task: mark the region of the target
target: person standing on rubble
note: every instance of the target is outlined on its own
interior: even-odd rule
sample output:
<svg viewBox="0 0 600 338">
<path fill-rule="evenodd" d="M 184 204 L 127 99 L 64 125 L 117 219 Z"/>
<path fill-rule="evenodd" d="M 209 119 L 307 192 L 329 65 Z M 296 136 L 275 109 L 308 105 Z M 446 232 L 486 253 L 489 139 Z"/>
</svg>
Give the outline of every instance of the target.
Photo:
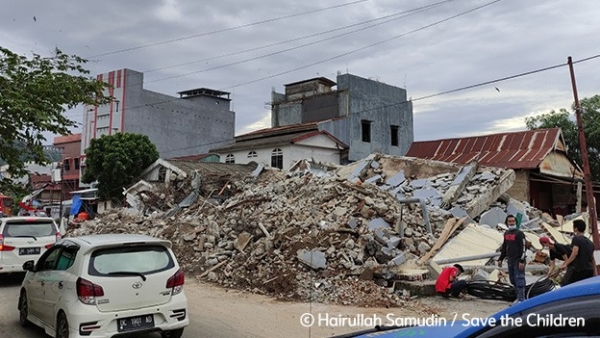
<svg viewBox="0 0 600 338">
<path fill-rule="evenodd" d="M 498 266 L 502 267 L 503 260 L 507 257 L 508 263 L 508 269 L 510 282 L 515 287 L 517 296 L 515 303 L 525 300 L 525 289 L 526 285 L 525 276 L 526 250 L 526 238 L 524 233 L 518 229 L 516 216 L 511 215 L 506 216 L 505 224 L 509 227 L 508 228 L 504 235 L 504 240 L 501 249 L 501 254 L 498 260 Z"/>
<path fill-rule="evenodd" d="M 548 248 L 549 252 L 550 264 L 547 275 L 549 278 L 553 274 L 555 266 L 555 260 L 558 259 L 565 261 L 571 256 L 572 250 L 570 246 L 559 243 L 553 243 L 549 238 L 544 236 L 545 237 L 540 237 L 539 242 L 543 247 Z"/>
<path fill-rule="evenodd" d="M 582 220 L 578 219 L 573 221 L 573 231 L 575 235 L 572 240 L 571 246 L 572 248 L 572 252 L 568 259 L 562 264 L 561 269 L 567 270 L 560 285 L 562 286 L 567 285 L 597 275 L 596 264 L 594 256 L 594 244 L 589 239 L 584 236 L 584 232 L 586 228 L 586 223 Z"/>
<path fill-rule="evenodd" d="M 464 272 L 463 267 L 459 264 L 454 264 L 454 266 L 445 267 L 440 274 L 436 282 L 435 288 L 437 293 L 441 295 L 446 298 L 448 298 L 451 296 L 455 297 L 459 297 L 461 292 L 466 288 L 467 284 L 466 280 L 457 280 L 457 278 L 460 274 Z"/>
</svg>

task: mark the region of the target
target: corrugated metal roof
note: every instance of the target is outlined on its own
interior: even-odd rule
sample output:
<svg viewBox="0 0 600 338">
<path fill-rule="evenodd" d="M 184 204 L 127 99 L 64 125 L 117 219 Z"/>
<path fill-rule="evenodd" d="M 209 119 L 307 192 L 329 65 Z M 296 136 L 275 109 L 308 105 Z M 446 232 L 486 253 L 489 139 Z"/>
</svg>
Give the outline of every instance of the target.
<svg viewBox="0 0 600 338">
<path fill-rule="evenodd" d="M 312 130 L 314 131 L 302 131 L 291 133 L 285 132 L 281 134 L 271 134 L 271 135 L 258 138 L 254 138 L 243 140 L 238 140 L 233 144 L 210 150 L 211 152 L 222 153 L 247 149 L 248 150 L 270 146 L 275 148 L 279 146 L 288 145 L 319 135 L 324 135 L 340 146 L 347 149 L 347 145 L 326 131 Z"/>
<path fill-rule="evenodd" d="M 228 145 L 214 149 L 209 150 L 212 152 L 219 153 L 230 152 L 239 150 L 248 149 L 248 150 L 268 146 L 272 146 L 274 147 L 291 144 L 293 139 L 307 134 L 306 130 L 294 133 L 286 133 L 282 135 L 272 135 L 263 137 L 244 140 L 236 140 L 235 144 Z"/>
<path fill-rule="evenodd" d="M 204 162 L 177 160 L 167 160 L 167 162 L 188 173 L 192 173 L 194 170 L 198 170 L 203 175 L 228 175 L 226 174 L 246 176 L 250 174 L 256 167 L 256 165 L 246 164 L 237 164 Z"/>
<path fill-rule="evenodd" d="M 482 165 L 515 169 L 530 169 L 537 168 L 543 159 L 556 147 L 556 143 L 563 138 L 559 128 L 526 131 L 495 134 L 471 137 L 414 142 L 406 155 L 407 156 L 446 162 L 464 164 L 476 160 Z"/>
<path fill-rule="evenodd" d="M 287 133 L 296 133 L 301 131 L 318 130 L 317 122 L 310 122 L 308 123 L 295 124 L 258 130 L 248 133 L 241 135 L 235 137 L 235 142 L 239 141 L 257 138 L 267 137 L 273 135 L 281 135 Z"/>
<path fill-rule="evenodd" d="M 190 155 L 174 157 L 169 159 L 170 160 L 174 160 L 193 161 L 198 161 L 210 156 L 219 156 L 219 154 L 215 154 L 207 153 L 206 154 L 202 154 Z"/>
</svg>

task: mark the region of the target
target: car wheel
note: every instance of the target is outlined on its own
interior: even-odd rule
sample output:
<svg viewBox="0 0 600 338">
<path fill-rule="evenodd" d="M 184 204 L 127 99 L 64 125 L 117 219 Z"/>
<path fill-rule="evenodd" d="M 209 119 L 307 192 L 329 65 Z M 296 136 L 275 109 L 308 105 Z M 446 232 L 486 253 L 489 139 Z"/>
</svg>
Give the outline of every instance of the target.
<svg viewBox="0 0 600 338">
<path fill-rule="evenodd" d="M 64 312 L 60 312 L 57 319 L 56 326 L 56 333 L 55 337 L 58 338 L 68 338 L 69 336 L 69 325 L 66 316 Z"/>
<path fill-rule="evenodd" d="M 183 328 L 179 329 L 168 331 L 161 332 L 162 338 L 178 338 L 182 337 L 184 330 Z"/>
<path fill-rule="evenodd" d="M 27 296 L 25 291 L 23 291 L 20 296 L 19 301 L 19 317 L 20 325 L 23 327 L 28 327 L 30 323 L 28 319 L 28 305 Z"/>
</svg>

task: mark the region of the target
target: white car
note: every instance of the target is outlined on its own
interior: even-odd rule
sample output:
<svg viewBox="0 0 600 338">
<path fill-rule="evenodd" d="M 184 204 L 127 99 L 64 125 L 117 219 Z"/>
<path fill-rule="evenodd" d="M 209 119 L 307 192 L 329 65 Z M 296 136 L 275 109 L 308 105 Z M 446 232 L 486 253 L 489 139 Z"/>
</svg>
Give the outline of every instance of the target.
<svg viewBox="0 0 600 338">
<path fill-rule="evenodd" d="M 23 272 L 23 263 L 29 260 L 36 260 L 61 237 L 58 227 L 52 218 L 46 217 L 7 217 L 5 218 L 0 218 L 0 273 Z"/>
<path fill-rule="evenodd" d="M 52 247 L 35 263 L 31 260 L 22 265 L 27 272 L 22 284 L 18 306 L 21 325 L 26 326 L 32 323 L 45 329 L 46 333 L 57 338 L 90 337 L 111 337 L 122 334 L 158 331 L 166 338 L 177 338 L 182 336 L 184 329 L 189 323 L 186 297 L 183 290 L 184 274 L 171 249 L 171 242 L 144 235 L 113 234 L 63 238 Z"/>
</svg>

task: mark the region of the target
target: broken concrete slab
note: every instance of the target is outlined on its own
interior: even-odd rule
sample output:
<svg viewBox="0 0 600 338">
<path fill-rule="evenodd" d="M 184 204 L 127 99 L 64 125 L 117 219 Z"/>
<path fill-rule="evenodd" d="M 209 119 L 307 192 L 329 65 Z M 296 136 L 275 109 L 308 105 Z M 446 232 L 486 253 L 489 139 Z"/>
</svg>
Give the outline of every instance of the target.
<svg viewBox="0 0 600 338">
<path fill-rule="evenodd" d="M 452 215 L 457 218 L 469 217 L 468 213 L 462 208 L 460 206 L 456 206 L 449 210 Z"/>
<path fill-rule="evenodd" d="M 353 218 L 352 218 L 348 221 L 348 225 L 351 229 L 355 230 L 358 225 L 358 223 L 357 219 Z"/>
<path fill-rule="evenodd" d="M 529 218 L 526 211 L 525 205 L 516 199 L 510 198 L 510 199 L 506 207 L 506 210 L 507 214 L 510 214 L 514 216 L 518 219 L 520 219 L 520 224 L 527 223 L 529 220 Z"/>
<path fill-rule="evenodd" d="M 443 196 L 441 206 L 447 208 L 455 202 L 462 193 L 477 170 L 477 164 L 470 164 L 472 165 L 463 166 L 456 175 L 454 179 L 450 184 L 448 189 Z"/>
<path fill-rule="evenodd" d="M 418 188 L 429 187 L 431 186 L 431 182 L 427 179 L 415 179 L 417 180 L 413 180 L 410 182 L 410 186 L 416 189 Z"/>
<path fill-rule="evenodd" d="M 406 254 L 403 252 L 402 252 L 399 254 L 390 261 L 390 263 L 396 266 L 399 266 L 406 262 L 408 258 Z"/>
<path fill-rule="evenodd" d="M 364 181 L 366 182 L 363 183 L 373 184 L 377 183 L 383 180 L 381 175 L 376 175 L 372 177 Z"/>
<path fill-rule="evenodd" d="M 433 188 L 422 188 L 420 189 L 416 189 L 413 193 L 413 197 L 421 199 L 428 201 L 430 205 L 435 206 L 440 206 L 442 202 L 442 196 L 438 190 Z"/>
<path fill-rule="evenodd" d="M 498 224 L 505 223 L 506 218 L 507 214 L 502 208 L 498 207 L 494 207 L 481 214 L 479 224 L 483 225 L 484 224 L 493 227 L 497 226 Z"/>
<path fill-rule="evenodd" d="M 297 258 L 303 263 L 314 269 L 325 269 L 327 266 L 327 261 L 324 253 L 318 250 L 307 250 L 301 249 L 303 250 L 298 250 L 297 254 Z"/>
<path fill-rule="evenodd" d="M 373 231 L 376 229 L 385 228 L 383 229 L 391 228 L 390 224 L 387 222 L 382 218 L 376 218 L 372 220 L 371 220 L 368 225 L 369 230 Z"/>
<path fill-rule="evenodd" d="M 403 170 L 398 171 L 395 175 L 391 177 L 386 180 L 386 184 L 392 186 L 392 187 L 396 187 L 403 183 L 406 179 Z"/>
<path fill-rule="evenodd" d="M 398 280 L 417 281 L 421 281 L 425 280 L 429 278 L 429 271 L 424 269 L 402 269 L 398 272 L 397 277 Z"/>
<path fill-rule="evenodd" d="M 470 201 L 466 206 L 466 210 L 470 217 L 474 218 L 479 215 L 498 199 L 498 197 L 505 193 L 514 183 L 515 178 L 515 174 L 514 170 L 507 169 L 504 173 L 498 180 L 497 184 L 491 189 L 481 194 L 476 198 Z"/>
<path fill-rule="evenodd" d="M 411 295 L 420 296 L 432 296 L 436 295 L 435 284 L 435 280 L 419 281 L 398 280 L 394 282 L 394 289 L 396 292 L 404 290 L 408 291 Z"/>
<path fill-rule="evenodd" d="M 427 265 L 428 270 L 430 275 L 432 279 L 437 279 L 439 276 L 442 270 L 442 267 L 433 261 L 429 261 Z"/>
</svg>

